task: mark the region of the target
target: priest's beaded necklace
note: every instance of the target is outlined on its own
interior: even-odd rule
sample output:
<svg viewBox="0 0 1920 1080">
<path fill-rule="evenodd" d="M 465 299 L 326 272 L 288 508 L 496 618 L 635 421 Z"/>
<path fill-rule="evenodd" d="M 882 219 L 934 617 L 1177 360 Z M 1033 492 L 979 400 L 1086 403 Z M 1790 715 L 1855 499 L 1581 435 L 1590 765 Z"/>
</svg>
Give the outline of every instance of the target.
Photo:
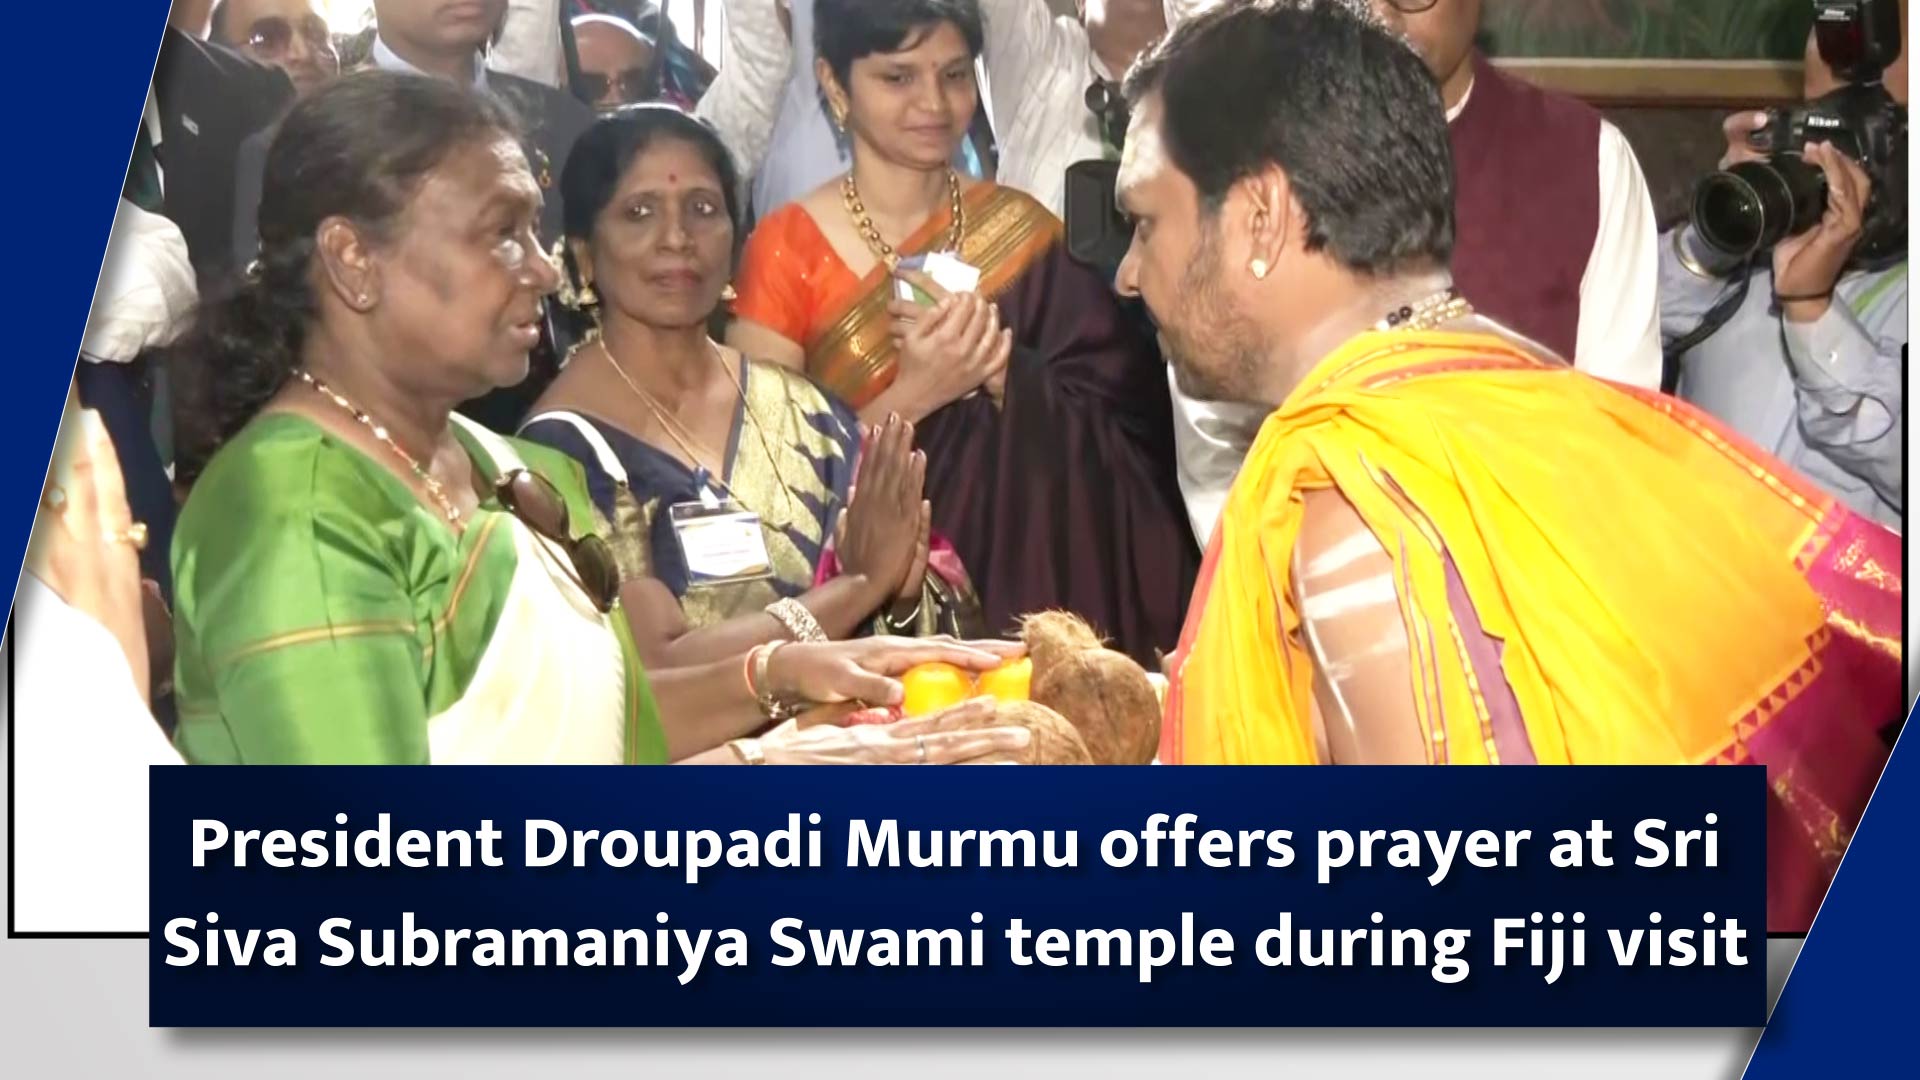
<svg viewBox="0 0 1920 1080">
<path fill-rule="evenodd" d="M 1412 331 L 1429 330 L 1473 313 L 1472 305 L 1451 286 L 1402 306 L 1390 312 L 1374 325 L 1376 331 Z"/>
</svg>

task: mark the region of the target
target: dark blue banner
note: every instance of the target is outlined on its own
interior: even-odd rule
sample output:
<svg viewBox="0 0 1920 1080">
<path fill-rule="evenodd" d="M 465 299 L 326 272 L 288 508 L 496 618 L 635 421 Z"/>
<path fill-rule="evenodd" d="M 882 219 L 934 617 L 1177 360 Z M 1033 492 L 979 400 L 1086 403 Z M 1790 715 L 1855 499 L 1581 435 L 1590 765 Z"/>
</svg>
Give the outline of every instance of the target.
<svg viewBox="0 0 1920 1080">
<path fill-rule="evenodd" d="M 157 768 L 152 777 L 150 1022 L 158 1026 L 350 1025 L 1093 1026 L 1457 1025 L 1756 1026 L 1765 1021 L 1765 777 L 1759 768 L 961 768 L 619 768 Z"/>
</svg>

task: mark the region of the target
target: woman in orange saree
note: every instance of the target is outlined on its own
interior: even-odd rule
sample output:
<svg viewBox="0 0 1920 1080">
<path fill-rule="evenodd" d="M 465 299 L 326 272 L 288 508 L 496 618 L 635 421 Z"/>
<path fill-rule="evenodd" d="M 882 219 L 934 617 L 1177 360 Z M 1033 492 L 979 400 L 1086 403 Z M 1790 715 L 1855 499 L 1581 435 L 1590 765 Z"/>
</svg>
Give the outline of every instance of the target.
<svg viewBox="0 0 1920 1080">
<path fill-rule="evenodd" d="M 762 220 L 742 255 L 730 345 L 804 370 L 872 422 L 896 411 L 916 424 L 935 530 L 950 540 L 976 586 L 990 633 L 1008 630 L 1020 614 L 1047 608 L 1074 610 L 1147 665 L 1173 645 L 1197 561 L 1174 475 L 1170 409 L 1164 368 L 1142 323 L 1125 315 L 1107 282 L 1065 254 L 1058 218 L 1020 191 L 957 177 L 948 164 L 974 107 L 973 63 L 982 35 L 973 0 L 822 0 L 816 25 L 821 85 L 853 152 L 851 173 Z M 981 275 L 970 295 L 947 296 L 928 276 L 899 270 L 900 260 L 930 253 L 952 255 Z M 941 302 L 933 310 L 900 298 L 903 281 Z"/>
<path fill-rule="evenodd" d="M 1303 616 L 1301 528 L 1314 495 L 1337 490 L 1391 560 L 1397 647 L 1429 764 L 1762 764 L 1769 774 L 1769 925 L 1775 932 L 1807 929 L 1889 753 L 1880 730 L 1901 713 L 1901 553 L 1898 536 L 1860 517 L 1705 414 L 1675 399 L 1588 378 L 1491 334 L 1426 331 L 1363 333 L 1319 363 L 1265 423 L 1230 496 L 1203 567 L 1179 652 L 1173 657 L 1161 759 L 1170 763 L 1310 764 L 1338 761 L 1317 682 L 1327 678 Z"/>
</svg>

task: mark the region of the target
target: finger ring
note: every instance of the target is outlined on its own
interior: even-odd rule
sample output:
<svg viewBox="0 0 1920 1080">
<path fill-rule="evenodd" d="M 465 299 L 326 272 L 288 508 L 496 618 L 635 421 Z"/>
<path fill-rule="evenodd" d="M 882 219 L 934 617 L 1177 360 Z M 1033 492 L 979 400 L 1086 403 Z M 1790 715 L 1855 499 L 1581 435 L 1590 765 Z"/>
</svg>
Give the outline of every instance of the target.
<svg viewBox="0 0 1920 1080">
<path fill-rule="evenodd" d="M 924 736 L 916 736 L 915 739 L 917 751 L 917 764 L 925 765 L 928 759 L 928 754 Z"/>
<path fill-rule="evenodd" d="M 106 530 L 102 536 L 102 541 L 109 544 L 124 543 L 132 545 L 137 551 L 144 551 L 148 542 L 148 528 L 145 523 L 134 522 L 123 530 Z"/>
</svg>

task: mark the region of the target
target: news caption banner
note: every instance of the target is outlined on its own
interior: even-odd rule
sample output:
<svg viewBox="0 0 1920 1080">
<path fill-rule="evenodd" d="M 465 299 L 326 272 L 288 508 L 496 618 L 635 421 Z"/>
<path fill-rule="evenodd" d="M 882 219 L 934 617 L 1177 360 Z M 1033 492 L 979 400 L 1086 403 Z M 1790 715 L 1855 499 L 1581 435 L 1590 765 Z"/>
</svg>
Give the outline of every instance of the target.
<svg viewBox="0 0 1920 1080">
<path fill-rule="evenodd" d="M 355 768 L 153 769 L 151 784 L 150 1024 L 163 1027 L 217 1026 L 1760 1026 L 1765 1020 L 1765 778 L 1760 768 L 1167 768 L 881 769 Z"/>
</svg>

